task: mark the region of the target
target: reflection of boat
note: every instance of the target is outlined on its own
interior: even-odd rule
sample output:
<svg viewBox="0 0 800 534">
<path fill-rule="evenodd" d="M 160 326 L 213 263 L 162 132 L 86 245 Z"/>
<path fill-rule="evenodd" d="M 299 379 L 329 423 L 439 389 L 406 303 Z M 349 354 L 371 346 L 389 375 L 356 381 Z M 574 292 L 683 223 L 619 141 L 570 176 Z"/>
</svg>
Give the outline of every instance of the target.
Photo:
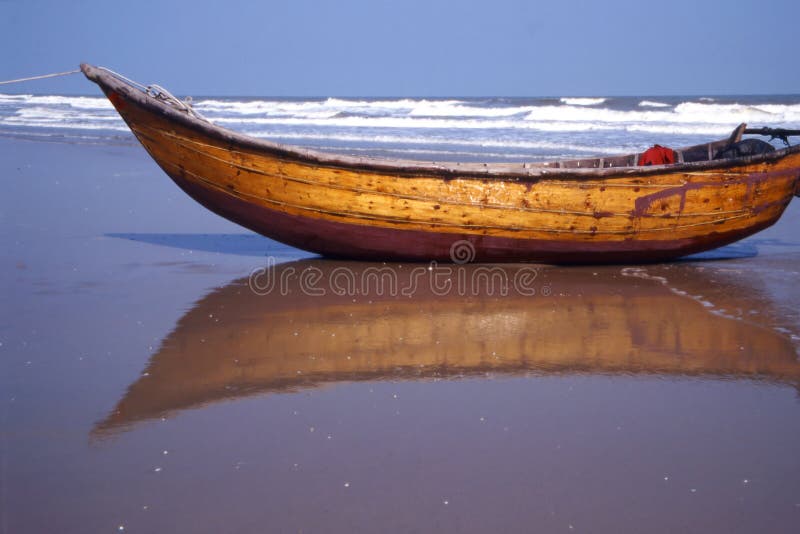
<svg viewBox="0 0 800 534">
<path fill-rule="evenodd" d="M 643 270 L 626 271 L 608 267 L 593 269 L 597 276 L 583 269 L 547 269 L 535 271 L 526 266 L 432 266 L 371 264 L 307 260 L 272 267 L 249 281 L 239 280 L 202 298 L 179 322 L 152 357 L 143 376 L 132 384 L 113 412 L 95 427 L 99 435 L 138 421 L 226 399 L 261 393 L 293 391 L 341 381 L 447 378 L 465 376 L 573 373 L 696 376 L 757 379 L 795 385 L 800 383 L 800 363 L 790 338 L 770 328 L 732 319 L 688 296 L 706 292 L 712 276 L 692 266 L 656 266 Z M 716 291 L 715 302 L 727 310 L 742 308 L 769 315 L 769 307 L 753 288 L 729 285 Z M 440 269 L 453 269 L 434 285 L 431 281 Z M 505 296 L 499 296 L 503 279 L 510 282 Z M 669 273 L 670 285 L 655 275 Z"/>
<path fill-rule="evenodd" d="M 800 144 L 766 154 L 719 160 L 713 158 L 743 134 L 739 129 L 729 138 L 676 151 L 678 164 L 638 166 L 639 154 L 542 163 L 441 163 L 362 158 L 328 154 L 254 139 L 211 124 L 158 86 L 142 88 L 104 69 L 83 65 L 84 74 L 99 85 L 152 157 L 185 192 L 212 211 L 254 231 L 299 248 L 331 256 L 364 259 L 448 260 L 452 244 L 463 240 L 469 242 L 478 261 L 623 262 L 670 259 L 728 244 L 776 223 L 796 191 L 800 169 Z"/>
</svg>

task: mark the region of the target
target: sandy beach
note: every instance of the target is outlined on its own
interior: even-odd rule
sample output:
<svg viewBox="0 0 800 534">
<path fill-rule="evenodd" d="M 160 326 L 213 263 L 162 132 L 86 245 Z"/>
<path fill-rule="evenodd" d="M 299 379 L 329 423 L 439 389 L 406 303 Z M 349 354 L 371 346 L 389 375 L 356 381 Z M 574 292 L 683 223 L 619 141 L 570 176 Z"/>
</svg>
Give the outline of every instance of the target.
<svg viewBox="0 0 800 534">
<path fill-rule="evenodd" d="M 800 520 L 800 284 L 800 205 L 795 201 L 775 226 L 740 243 L 691 261 L 649 266 L 569 267 L 535 266 L 521 288 L 519 266 L 495 266 L 496 287 L 469 264 L 451 272 L 446 294 L 425 279 L 412 287 L 410 273 L 420 265 L 338 263 L 323 260 L 252 234 L 206 211 L 179 191 L 137 145 L 60 143 L 0 138 L 2 297 L 0 329 L 0 532 L 461 532 L 795 532 Z M 365 282 L 367 269 L 389 273 L 385 287 Z M 305 271 L 318 276 L 310 286 L 301 279 Z"/>
</svg>

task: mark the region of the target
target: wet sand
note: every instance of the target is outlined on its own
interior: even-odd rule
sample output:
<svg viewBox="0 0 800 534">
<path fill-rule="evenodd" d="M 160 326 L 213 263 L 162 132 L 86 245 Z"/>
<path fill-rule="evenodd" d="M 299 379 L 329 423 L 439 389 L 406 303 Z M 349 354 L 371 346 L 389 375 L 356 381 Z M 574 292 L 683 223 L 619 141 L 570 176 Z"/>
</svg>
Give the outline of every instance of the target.
<svg viewBox="0 0 800 534">
<path fill-rule="evenodd" d="M 414 274 L 421 265 L 365 264 L 322 260 L 249 233 L 205 211 L 179 191 L 137 146 L 76 145 L 0 139 L 2 296 L 0 340 L 0 532 L 316 532 L 796 532 L 800 521 L 800 246 L 800 204 L 794 202 L 776 226 L 741 243 L 705 257 L 722 259 L 644 266 L 586 267 L 516 266 L 439 266 Z"/>
</svg>

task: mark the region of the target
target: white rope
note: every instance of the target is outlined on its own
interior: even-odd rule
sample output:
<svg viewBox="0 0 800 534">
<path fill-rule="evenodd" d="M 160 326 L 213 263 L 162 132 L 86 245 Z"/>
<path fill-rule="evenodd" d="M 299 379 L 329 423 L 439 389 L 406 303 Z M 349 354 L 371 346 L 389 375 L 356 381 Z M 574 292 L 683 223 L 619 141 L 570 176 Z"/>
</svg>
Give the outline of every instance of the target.
<svg viewBox="0 0 800 534">
<path fill-rule="evenodd" d="M 156 84 L 148 85 L 146 92 L 150 95 L 171 105 L 203 121 L 209 122 L 206 118 L 194 109 L 191 104 L 191 97 L 187 97 L 185 101 L 180 100 L 162 87 Z"/>
<path fill-rule="evenodd" d="M 191 104 L 191 97 L 187 97 L 185 101 L 180 100 L 165 89 L 159 85 L 153 84 L 145 86 L 105 67 L 98 67 L 98 68 L 127 83 L 137 88 L 146 94 L 161 101 L 179 109 L 194 117 L 209 123 L 210 121 L 194 109 Z"/>
<path fill-rule="evenodd" d="M 4 85 L 42 79 L 69 75 L 79 73 L 80 69 L 75 70 L 42 75 L 24 78 L 10 80 L 4 81 L 0 81 L 0 85 Z"/>
<path fill-rule="evenodd" d="M 105 67 L 99 66 L 98 69 L 102 70 L 123 81 L 137 88 L 146 93 L 147 93 L 148 89 L 147 87 L 118 73 L 112 70 Z"/>
</svg>

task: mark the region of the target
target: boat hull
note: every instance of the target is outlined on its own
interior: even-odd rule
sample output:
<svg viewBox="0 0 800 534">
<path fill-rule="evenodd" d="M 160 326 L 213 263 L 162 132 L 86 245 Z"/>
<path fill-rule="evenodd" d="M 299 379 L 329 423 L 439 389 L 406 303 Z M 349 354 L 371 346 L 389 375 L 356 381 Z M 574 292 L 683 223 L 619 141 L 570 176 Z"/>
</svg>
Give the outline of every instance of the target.
<svg viewBox="0 0 800 534">
<path fill-rule="evenodd" d="M 769 220 L 742 230 L 734 230 L 726 233 L 716 232 L 691 238 L 613 242 L 599 241 L 582 243 L 579 247 L 571 239 L 520 239 L 487 235 L 455 234 L 431 231 L 394 229 L 365 225 L 355 225 L 294 215 L 253 204 L 220 192 L 212 188 L 202 187 L 177 175 L 170 175 L 174 182 L 193 199 L 219 215 L 263 235 L 297 248 L 315 252 L 327 257 L 378 261 L 382 260 L 480 262 L 531 261 L 560 264 L 644 263 L 668 260 L 730 244 L 767 227 L 775 221 Z"/>
<path fill-rule="evenodd" d="M 787 150 L 757 158 L 643 168 L 639 167 L 601 168 L 552 168 L 547 165 L 505 164 L 437 164 L 328 155 L 248 138 L 190 116 L 92 67 L 83 67 L 89 78 L 98 83 L 150 155 L 187 194 L 215 213 L 267 237 L 322 255 L 353 259 L 439 261 L 537 261 L 555 263 L 615 263 L 663 261 L 729 244 L 770 226 L 778 220 L 799 186 L 800 151 Z"/>
</svg>

